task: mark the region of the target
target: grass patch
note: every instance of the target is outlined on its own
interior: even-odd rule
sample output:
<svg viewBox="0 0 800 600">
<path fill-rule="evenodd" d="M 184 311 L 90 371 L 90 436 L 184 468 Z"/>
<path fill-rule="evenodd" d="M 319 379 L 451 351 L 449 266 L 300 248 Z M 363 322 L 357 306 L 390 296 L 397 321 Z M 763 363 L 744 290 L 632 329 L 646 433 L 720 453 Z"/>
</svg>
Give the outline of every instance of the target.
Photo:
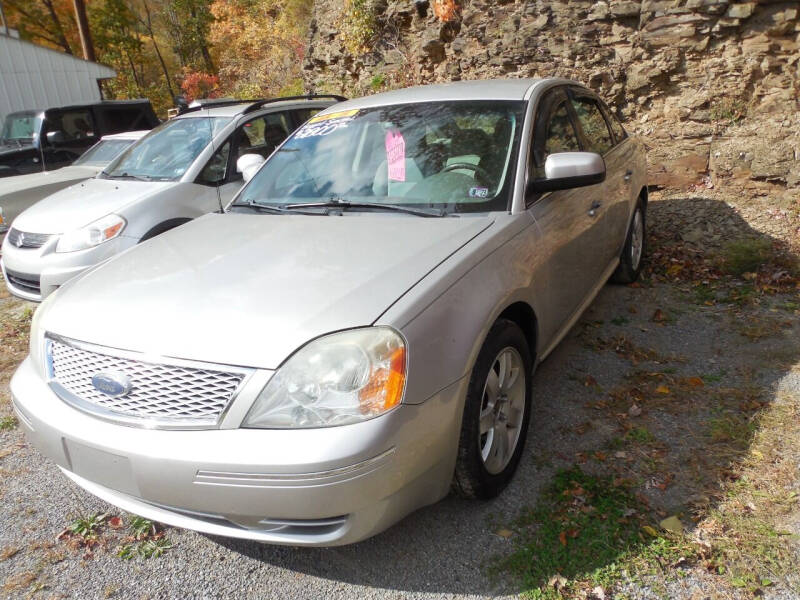
<svg viewBox="0 0 800 600">
<path fill-rule="evenodd" d="M 726 245 L 723 249 L 721 257 L 722 269 L 728 274 L 740 277 L 746 273 L 752 273 L 757 271 L 774 257 L 773 245 L 769 240 L 749 238 L 737 240 Z"/>
<path fill-rule="evenodd" d="M 98 530 L 105 521 L 107 515 L 101 514 L 94 514 L 88 516 L 76 518 L 67 528 L 67 532 L 81 537 L 87 540 L 97 538 Z"/>
<path fill-rule="evenodd" d="M 7 416 L 0 418 L 0 431 L 8 431 L 16 428 L 18 423 L 16 417 L 12 416 Z"/>
<path fill-rule="evenodd" d="M 642 444 L 646 444 L 654 442 L 655 438 L 651 432 L 645 427 L 635 427 L 626 432 L 625 439 L 630 442 Z"/>
<path fill-rule="evenodd" d="M 610 478 L 592 476 L 574 467 L 558 473 L 535 507 L 521 516 L 513 527 L 518 534 L 514 551 L 495 565 L 495 570 L 509 572 L 521 582 L 528 597 L 538 600 L 552 600 L 574 597 L 596 586 L 609 587 L 626 574 L 649 573 L 662 562 L 674 563 L 692 557 L 692 546 L 679 537 L 671 538 L 661 536 L 649 521 L 646 508 L 639 502 L 628 487 Z"/>
</svg>

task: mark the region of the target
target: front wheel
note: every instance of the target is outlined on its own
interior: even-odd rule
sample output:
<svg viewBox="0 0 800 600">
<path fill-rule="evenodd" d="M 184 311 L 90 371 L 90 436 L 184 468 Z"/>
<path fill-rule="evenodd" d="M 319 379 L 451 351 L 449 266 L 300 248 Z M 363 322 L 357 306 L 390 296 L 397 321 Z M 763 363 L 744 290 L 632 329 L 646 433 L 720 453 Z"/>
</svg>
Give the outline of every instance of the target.
<svg viewBox="0 0 800 600">
<path fill-rule="evenodd" d="M 646 249 L 646 214 L 641 198 L 637 203 L 620 259 L 620 263 L 611 278 L 611 282 L 625 284 L 632 283 L 638 279 L 642 268 L 644 254 Z"/>
<path fill-rule="evenodd" d="M 472 371 L 465 404 L 454 482 L 454 489 L 465 497 L 490 498 L 500 493 L 506 486 L 515 472 L 522 453 L 529 423 L 531 403 L 532 356 L 523 332 L 515 323 L 500 318 L 492 327 Z"/>
</svg>

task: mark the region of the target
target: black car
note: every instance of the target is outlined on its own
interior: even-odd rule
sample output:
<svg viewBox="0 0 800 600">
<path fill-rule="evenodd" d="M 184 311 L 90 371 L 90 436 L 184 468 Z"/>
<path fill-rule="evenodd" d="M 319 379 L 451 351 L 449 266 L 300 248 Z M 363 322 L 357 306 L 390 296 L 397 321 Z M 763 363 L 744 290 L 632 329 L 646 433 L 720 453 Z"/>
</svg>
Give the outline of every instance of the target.
<svg viewBox="0 0 800 600">
<path fill-rule="evenodd" d="M 29 110 L 7 114 L 0 133 L 0 177 L 55 169 L 70 164 L 104 135 L 130 131 L 151 129 L 159 123 L 148 99 L 119 101 L 106 101 L 42 110 Z"/>
</svg>

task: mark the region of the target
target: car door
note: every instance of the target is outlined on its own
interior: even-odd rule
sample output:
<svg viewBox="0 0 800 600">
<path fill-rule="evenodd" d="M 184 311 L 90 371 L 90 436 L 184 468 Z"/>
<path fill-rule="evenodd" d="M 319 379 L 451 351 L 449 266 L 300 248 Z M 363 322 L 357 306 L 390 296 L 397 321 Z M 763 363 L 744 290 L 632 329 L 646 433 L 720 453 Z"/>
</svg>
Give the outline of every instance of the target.
<svg viewBox="0 0 800 600">
<path fill-rule="evenodd" d="M 625 227 L 623 213 L 627 211 L 625 199 L 624 182 L 626 164 L 623 153 L 618 151 L 615 141 L 600 105 L 600 101 L 587 90 L 573 87 L 570 91 L 571 102 L 575 112 L 578 131 L 584 150 L 598 153 L 603 157 L 606 164 L 606 178 L 604 182 L 596 186 L 594 202 L 596 206 L 594 217 L 598 223 L 597 234 L 592 244 L 593 251 L 603 258 L 603 268 L 607 267 L 618 258 L 625 235 L 620 229 Z"/>
<path fill-rule="evenodd" d="M 627 133 L 619 120 L 611 111 L 606 104 L 600 101 L 600 106 L 614 136 L 615 147 L 610 151 L 606 161 L 614 167 L 616 174 L 610 181 L 615 184 L 612 188 L 615 200 L 609 211 L 608 217 L 611 240 L 617 240 L 616 255 L 620 254 L 626 238 L 631 214 L 631 200 L 638 195 L 638 191 L 633 189 L 633 177 L 636 164 L 636 145 Z"/>
<path fill-rule="evenodd" d="M 552 317 L 549 335 L 554 335 L 575 313 L 600 280 L 606 266 L 605 258 L 598 253 L 598 245 L 604 244 L 602 227 L 594 208 L 602 197 L 602 184 L 575 189 L 535 194 L 529 194 L 526 200 L 528 211 L 535 222 L 541 237 L 539 252 L 548 262 L 547 270 L 549 274 L 546 289 L 547 314 Z M 533 127 L 533 136 L 528 169 L 528 180 L 544 177 L 544 167 L 547 156 L 559 152 L 582 151 L 571 103 L 562 86 L 546 93 L 538 104 Z"/>
</svg>

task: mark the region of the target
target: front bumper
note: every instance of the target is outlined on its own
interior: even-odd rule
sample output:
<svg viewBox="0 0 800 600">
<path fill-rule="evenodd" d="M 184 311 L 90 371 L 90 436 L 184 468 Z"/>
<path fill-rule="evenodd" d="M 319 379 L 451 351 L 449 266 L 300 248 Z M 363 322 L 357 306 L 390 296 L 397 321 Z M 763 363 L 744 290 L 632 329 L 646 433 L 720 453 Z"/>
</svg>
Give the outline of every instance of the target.
<svg viewBox="0 0 800 600">
<path fill-rule="evenodd" d="M 417 508 L 435 502 L 447 494 L 454 469 L 466 379 L 462 379 L 419 405 L 403 405 L 387 414 L 363 423 L 322 429 L 292 430 L 222 429 L 198 431 L 172 431 L 139 429 L 102 421 L 76 410 L 58 399 L 27 358 L 11 381 L 12 402 L 29 440 L 82 488 L 121 508 L 161 522 L 213 534 L 280 544 L 319 546 L 349 544 L 378 533 Z"/>
<path fill-rule="evenodd" d="M 0 265 L 7 286 L 10 292 L 16 296 L 31 301 L 39 302 L 75 276 L 136 244 L 136 239 L 121 236 L 97 246 L 81 251 L 65 253 L 55 253 L 58 238 L 57 234 L 40 248 L 17 248 L 7 243 L 3 244 Z M 15 285 L 9 277 L 9 272 L 30 283 L 23 286 Z"/>
</svg>

